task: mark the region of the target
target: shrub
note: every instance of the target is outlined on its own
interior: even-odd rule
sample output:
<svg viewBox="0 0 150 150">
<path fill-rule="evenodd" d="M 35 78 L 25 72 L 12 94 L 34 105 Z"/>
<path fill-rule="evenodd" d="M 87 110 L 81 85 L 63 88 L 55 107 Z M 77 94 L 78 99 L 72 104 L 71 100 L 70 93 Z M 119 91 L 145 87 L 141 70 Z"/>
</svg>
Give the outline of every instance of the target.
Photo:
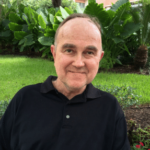
<svg viewBox="0 0 150 150">
<path fill-rule="evenodd" d="M 135 89 L 129 86 L 124 86 L 120 87 L 112 85 L 109 87 L 106 86 L 108 85 L 98 85 L 95 87 L 101 90 L 105 91 L 111 94 L 116 97 L 119 103 L 122 108 L 123 109 L 130 106 L 135 105 L 140 105 L 140 103 L 138 99 L 142 96 L 140 96 L 135 94 L 134 91 Z"/>
</svg>

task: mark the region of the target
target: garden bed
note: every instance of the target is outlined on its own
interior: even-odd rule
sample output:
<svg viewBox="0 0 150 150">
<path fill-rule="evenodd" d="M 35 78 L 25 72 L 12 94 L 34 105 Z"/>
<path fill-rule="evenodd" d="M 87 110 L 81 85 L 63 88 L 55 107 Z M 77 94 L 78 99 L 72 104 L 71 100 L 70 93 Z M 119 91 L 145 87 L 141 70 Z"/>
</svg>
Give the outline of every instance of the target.
<svg viewBox="0 0 150 150">
<path fill-rule="evenodd" d="M 138 124 L 134 127 L 135 131 L 138 127 L 139 129 L 139 126 L 143 129 L 149 126 L 150 126 L 150 104 L 146 104 L 148 105 L 142 105 L 137 108 L 138 107 L 132 106 L 131 106 L 123 110 L 125 115 L 126 121 L 127 122 L 130 120 L 135 120 L 136 124 Z M 129 132 L 129 124 L 127 124 L 127 129 Z"/>
</svg>

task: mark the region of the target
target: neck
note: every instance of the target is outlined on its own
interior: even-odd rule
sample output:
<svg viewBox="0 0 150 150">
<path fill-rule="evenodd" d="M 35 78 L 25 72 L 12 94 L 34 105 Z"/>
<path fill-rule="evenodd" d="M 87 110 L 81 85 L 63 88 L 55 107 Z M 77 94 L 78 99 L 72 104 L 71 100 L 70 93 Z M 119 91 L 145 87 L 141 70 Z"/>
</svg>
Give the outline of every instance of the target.
<svg viewBox="0 0 150 150">
<path fill-rule="evenodd" d="M 53 86 L 61 93 L 64 95 L 70 100 L 77 95 L 81 94 L 81 92 L 82 94 L 85 89 L 87 87 L 85 86 L 79 89 L 71 89 L 64 84 L 59 82 L 58 79 L 54 81 L 52 81 Z"/>
</svg>

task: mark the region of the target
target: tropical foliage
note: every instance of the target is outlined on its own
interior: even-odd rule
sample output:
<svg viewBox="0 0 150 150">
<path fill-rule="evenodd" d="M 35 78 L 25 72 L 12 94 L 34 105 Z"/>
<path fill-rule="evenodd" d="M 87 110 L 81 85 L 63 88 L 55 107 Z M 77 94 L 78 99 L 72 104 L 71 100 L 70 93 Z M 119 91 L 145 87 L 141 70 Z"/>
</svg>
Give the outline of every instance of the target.
<svg viewBox="0 0 150 150">
<path fill-rule="evenodd" d="M 142 28 L 142 22 L 135 20 L 132 13 L 131 4 L 126 0 L 120 0 L 113 4 L 111 8 L 107 10 L 103 8 L 103 4 L 97 4 L 96 2 L 92 2 L 86 7 L 84 11 L 77 5 L 75 11 L 67 7 L 54 8 L 42 7 L 37 9 L 33 9 L 33 8 L 22 3 L 18 0 L 13 2 L 13 6 L 9 3 L 6 5 L 0 5 L 2 12 L 2 18 L 0 25 L 0 43 L 3 43 L 3 41 L 12 43 L 19 48 L 21 52 L 28 50 L 33 50 L 31 51 L 37 52 L 41 51 L 43 57 L 47 56 L 47 57 L 51 58 L 51 56 L 49 48 L 52 43 L 54 43 L 54 39 L 55 33 L 59 25 L 66 17 L 75 12 L 82 13 L 85 13 L 97 18 L 100 23 L 102 32 L 102 37 L 103 49 L 105 52 L 105 56 L 102 60 L 100 66 L 103 68 L 112 68 L 115 63 L 121 64 L 118 58 L 118 56 L 125 52 L 129 56 L 130 52 L 128 48 L 128 44 L 126 43 L 127 39 L 134 35 L 134 33 Z"/>
<path fill-rule="evenodd" d="M 148 56 L 148 49 L 150 45 L 150 1 L 148 0 L 143 0 L 138 3 L 138 7 L 132 9 L 131 13 L 132 13 L 133 18 L 135 22 L 139 22 L 143 24 L 143 28 L 140 29 L 136 32 L 138 41 L 140 46 L 139 47 L 137 50 L 135 58 L 135 67 L 137 68 L 144 67 L 146 65 Z"/>
<path fill-rule="evenodd" d="M 24 4 L 19 4 L 16 11 L 13 9 L 9 11 L 7 16 L 2 20 L 1 24 L 2 30 L 0 33 L 1 37 L 1 41 L 7 37 L 7 39 L 11 38 L 13 42 L 13 44 L 17 44 L 20 50 L 20 52 L 22 52 L 26 50 L 32 50 L 36 52 L 38 51 L 42 51 L 43 53 L 42 57 L 47 56 L 51 59 L 50 49 L 50 45 L 54 43 L 54 39 L 55 33 L 59 25 L 63 20 L 64 19 L 74 12 L 70 9 L 66 7 L 64 8 L 60 6 L 60 8 L 40 8 L 36 10 L 35 10 L 28 6 L 27 8 Z M 81 12 L 81 11 L 78 5 L 76 8 L 76 12 Z M 6 6 L 1 5 L 3 9 L 4 8 L 8 6 L 4 5 Z M 13 37 L 12 35 L 13 32 Z"/>
<path fill-rule="evenodd" d="M 132 20 L 132 15 L 130 14 L 131 8 L 131 4 L 126 0 L 121 0 L 117 2 L 107 11 L 103 8 L 103 4 L 98 5 L 97 3 L 90 3 L 86 8 L 84 12 L 92 16 L 96 16 L 98 19 L 101 25 L 102 31 L 102 37 L 103 49 L 105 52 L 105 56 L 102 60 L 100 65 L 101 65 L 102 68 L 112 68 L 115 63 L 117 63 L 121 64 L 121 62 L 117 58 L 119 55 L 125 51 L 129 54 L 130 54 L 125 42 L 125 39 L 129 38 L 135 31 L 139 30 L 142 26 L 142 24 L 138 22 L 139 23 L 135 23 L 133 19 Z"/>
</svg>

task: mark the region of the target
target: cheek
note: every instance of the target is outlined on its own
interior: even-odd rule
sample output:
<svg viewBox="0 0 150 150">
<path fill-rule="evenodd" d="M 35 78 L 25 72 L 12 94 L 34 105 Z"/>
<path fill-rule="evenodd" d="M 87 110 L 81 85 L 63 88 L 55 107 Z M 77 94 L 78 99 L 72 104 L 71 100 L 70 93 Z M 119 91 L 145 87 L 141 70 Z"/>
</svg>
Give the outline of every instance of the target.
<svg viewBox="0 0 150 150">
<path fill-rule="evenodd" d="M 99 67 L 99 61 L 94 60 L 90 62 L 88 66 L 89 75 L 92 76 L 94 76 L 95 77 L 98 71 Z"/>
<path fill-rule="evenodd" d="M 90 69 L 93 70 L 93 71 L 98 69 L 99 67 L 99 62 L 96 58 L 96 60 L 91 61 L 89 64 Z"/>
<path fill-rule="evenodd" d="M 56 67 L 57 71 L 63 71 L 63 73 L 69 64 L 70 64 L 71 60 L 69 58 L 62 55 L 60 55 L 60 56 L 56 58 L 55 65 L 55 69 Z"/>
</svg>

